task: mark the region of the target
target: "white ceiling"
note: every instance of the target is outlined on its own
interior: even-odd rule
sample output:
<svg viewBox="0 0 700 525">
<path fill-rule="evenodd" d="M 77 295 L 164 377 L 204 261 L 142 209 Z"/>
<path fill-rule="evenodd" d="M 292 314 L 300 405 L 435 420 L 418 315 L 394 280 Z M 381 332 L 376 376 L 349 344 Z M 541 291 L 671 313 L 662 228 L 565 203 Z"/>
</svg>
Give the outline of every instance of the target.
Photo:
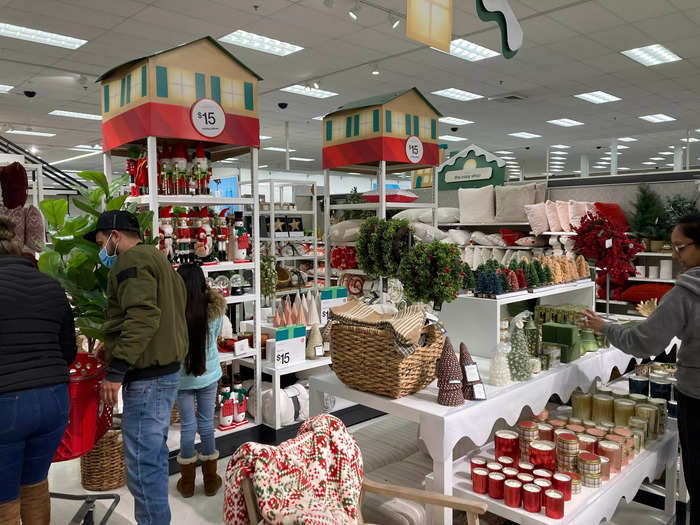
<svg viewBox="0 0 700 525">
<path fill-rule="evenodd" d="M 46 160 L 54 161 L 80 154 L 67 147 L 101 142 L 99 122 L 47 115 L 53 108 L 99 114 L 99 93 L 93 79 L 110 67 L 131 59 L 209 34 L 216 38 L 240 29 L 300 45 L 306 49 L 283 58 L 227 44 L 223 45 L 261 76 L 261 134 L 272 136 L 263 146 L 283 146 L 284 121 L 289 121 L 294 155 L 317 159 L 314 163 L 292 162 L 292 169 L 313 170 L 321 167 L 321 123 L 311 119 L 349 101 L 416 85 L 443 114 L 475 121 L 454 132 L 441 123 L 440 133 L 467 137 L 469 142 L 449 143 L 450 151 L 473 142 L 491 150 L 512 150 L 529 174 L 542 171 L 548 145 L 569 144 L 567 170 L 578 169 L 579 154 L 589 153 L 593 165 L 614 137 L 631 136 L 640 139 L 623 152 L 618 165 L 632 169 L 646 168 L 640 164 L 700 127 L 700 0 L 509 0 L 524 29 L 524 48 L 510 61 L 500 56 L 472 63 L 430 49 L 405 37 L 405 23 L 392 31 L 386 10 L 405 14 L 405 0 L 365 0 L 356 23 L 346 13 L 355 0 L 335 0 L 333 8 L 325 7 L 323 0 L 77 0 L 0 0 L 0 21 L 89 40 L 82 48 L 71 50 L 0 37 L 0 84 L 15 85 L 15 91 L 0 96 L 0 124 L 57 133 L 54 138 L 7 136 L 24 145 L 35 145 Z M 453 34 L 500 52 L 500 34 L 495 24 L 479 21 L 473 0 L 456 0 Z M 620 51 L 654 43 L 663 44 L 684 60 L 648 68 L 622 55 Z M 451 86 L 489 97 L 516 93 L 528 99 L 509 103 L 482 99 L 462 103 L 429 94 Z M 323 100 L 278 91 L 282 87 L 315 79 L 338 96 Z M 618 102 L 597 105 L 572 97 L 576 93 L 603 90 L 623 99 Z M 101 168 L 100 155 L 61 165 L 64 169 Z M 284 153 L 261 151 L 261 163 L 281 169 Z M 666 113 L 678 120 L 654 125 L 639 119 L 640 115 Z M 584 121 L 585 125 L 564 129 L 545 122 L 559 117 Z M 515 131 L 530 131 L 543 137 L 527 141 L 507 135 Z M 700 155 L 700 146 L 690 145 L 694 165 Z M 378 62 L 381 75 L 371 76 L 371 66 Z M 34 99 L 22 96 L 24 89 L 38 92 Z M 286 110 L 278 109 L 278 101 L 290 104 Z M 80 75 L 88 77 L 82 85 Z"/>
</svg>

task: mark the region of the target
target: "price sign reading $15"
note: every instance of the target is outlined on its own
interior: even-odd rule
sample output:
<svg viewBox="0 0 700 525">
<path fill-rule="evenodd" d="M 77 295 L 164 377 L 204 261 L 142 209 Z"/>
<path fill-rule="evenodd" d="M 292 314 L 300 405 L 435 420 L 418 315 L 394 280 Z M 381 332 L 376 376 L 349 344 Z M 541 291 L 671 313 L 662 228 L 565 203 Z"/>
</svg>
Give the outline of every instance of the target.
<svg viewBox="0 0 700 525">
<path fill-rule="evenodd" d="M 418 163 L 423 157 L 423 145 L 419 138 L 415 136 L 410 136 L 406 141 L 405 151 L 408 159 L 411 163 Z"/>
<path fill-rule="evenodd" d="M 191 121 L 196 130 L 202 135 L 210 138 L 218 136 L 223 132 L 226 122 L 226 117 L 223 108 L 214 100 L 207 98 L 203 98 L 194 103 L 191 109 Z"/>
</svg>

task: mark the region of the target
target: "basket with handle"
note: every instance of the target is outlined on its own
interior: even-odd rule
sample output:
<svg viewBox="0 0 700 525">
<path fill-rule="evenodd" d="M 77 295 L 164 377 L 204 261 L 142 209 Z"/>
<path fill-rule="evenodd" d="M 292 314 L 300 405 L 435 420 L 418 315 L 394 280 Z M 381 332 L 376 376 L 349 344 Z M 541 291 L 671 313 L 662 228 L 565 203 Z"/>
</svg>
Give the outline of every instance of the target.
<svg viewBox="0 0 700 525">
<path fill-rule="evenodd" d="M 86 455 L 82 456 L 80 461 L 81 483 L 85 489 L 93 491 L 104 491 L 114 489 L 126 484 L 126 474 L 125 461 L 123 455 L 123 442 L 120 430 L 109 430 Z"/>
</svg>

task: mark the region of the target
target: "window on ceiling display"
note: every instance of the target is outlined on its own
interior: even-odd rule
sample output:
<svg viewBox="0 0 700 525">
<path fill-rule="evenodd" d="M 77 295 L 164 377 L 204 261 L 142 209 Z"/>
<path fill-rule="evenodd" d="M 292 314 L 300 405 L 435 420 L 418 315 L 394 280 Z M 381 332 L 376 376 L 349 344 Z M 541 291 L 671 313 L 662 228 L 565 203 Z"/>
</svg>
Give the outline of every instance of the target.
<svg viewBox="0 0 700 525">
<path fill-rule="evenodd" d="M 334 140 L 339 140 L 345 136 L 345 119 L 341 118 L 332 119 L 333 125 L 333 130 L 332 135 Z"/>
<path fill-rule="evenodd" d="M 420 130 L 419 139 L 431 139 L 431 120 L 426 117 L 420 117 Z"/>
<path fill-rule="evenodd" d="M 141 68 L 138 68 L 131 72 L 130 93 L 130 101 L 132 102 L 136 100 L 141 97 Z"/>
<path fill-rule="evenodd" d="M 424 41 L 436 42 L 440 41 L 442 35 L 450 26 L 451 12 L 452 4 L 451 0 L 410 0 L 407 9 L 415 15 L 412 18 L 413 23 L 412 30 Z"/>
<path fill-rule="evenodd" d="M 196 99 L 194 72 L 171 67 L 168 71 L 168 98 L 175 102 L 190 103 Z"/>
<path fill-rule="evenodd" d="M 118 109 L 120 106 L 120 88 L 121 80 L 109 84 L 109 91 L 110 101 L 109 105 L 111 110 Z"/>
<path fill-rule="evenodd" d="M 221 103 L 225 111 L 236 110 L 243 109 L 244 104 L 243 85 L 242 81 L 235 80 L 227 78 L 221 78 Z"/>
<path fill-rule="evenodd" d="M 360 114 L 360 136 L 369 136 L 372 132 L 372 115 L 371 111 L 362 111 Z"/>
<path fill-rule="evenodd" d="M 401 112 L 395 111 L 392 110 L 391 114 L 392 124 L 392 134 L 404 134 L 405 126 L 405 114 Z"/>
</svg>

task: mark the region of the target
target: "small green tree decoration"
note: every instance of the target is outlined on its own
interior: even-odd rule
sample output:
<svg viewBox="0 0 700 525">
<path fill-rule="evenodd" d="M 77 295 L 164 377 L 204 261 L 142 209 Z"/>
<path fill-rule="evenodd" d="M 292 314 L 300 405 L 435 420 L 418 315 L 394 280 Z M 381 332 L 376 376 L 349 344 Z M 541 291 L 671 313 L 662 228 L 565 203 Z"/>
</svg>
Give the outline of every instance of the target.
<svg viewBox="0 0 700 525">
<path fill-rule="evenodd" d="M 531 378 L 530 357 L 527 341 L 524 329 L 524 319 L 530 312 L 524 312 L 515 317 L 511 323 L 511 350 L 508 354 L 508 360 L 511 376 L 514 381 L 525 381 Z"/>
<path fill-rule="evenodd" d="M 476 285 L 474 273 L 471 269 L 468 263 L 465 262 L 462 268 L 463 274 L 463 288 L 467 290 L 474 290 Z"/>
<path fill-rule="evenodd" d="M 544 277 L 544 282 L 549 284 L 553 283 L 554 280 L 551 269 L 548 265 L 544 265 L 543 267 Z"/>
<path fill-rule="evenodd" d="M 538 274 L 534 266 L 535 265 L 531 263 L 527 265 L 527 276 L 529 277 L 528 284 L 531 287 L 536 287 L 541 286 L 541 282 Z"/>
<path fill-rule="evenodd" d="M 631 218 L 630 223 L 633 232 L 643 238 L 648 238 L 652 240 L 667 240 L 670 236 L 670 229 L 666 212 L 666 208 L 662 199 L 659 195 L 652 190 L 648 184 L 640 184 L 638 189 L 634 206 L 635 211 Z"/>
<path fill-rule="evenodd" d="M 534 260 L 532 265 L 537 275 L 538 280 L 540 285 L 544 285 L 548 283 L 544 270 L 542 263 L 538 260 Z"/>
<path fill-rule="evenodd" d="M 503 269 L 498 272 L 498 276 L 500 280 L 503 293 L 507 292 L 512 291 L 511 286 L 508 280 L 508 277 L 505 271 L 505 269 Z"/>
<path fill-rule="evenodd" d="M 421 243 L 412 247 L 403 258 L 399 267 L 398 277 L 404 285 L 404 293 L 409 300 L 417 302 L 434 302 L 434 309 L 440 309 L 443 302 L 451 302 L 456 296 L 463 283 L 463 264 L 460 259 L 460 253 L 456 245 L 443 243 L 437 240 L 430 243 Z"/>
</svg>

